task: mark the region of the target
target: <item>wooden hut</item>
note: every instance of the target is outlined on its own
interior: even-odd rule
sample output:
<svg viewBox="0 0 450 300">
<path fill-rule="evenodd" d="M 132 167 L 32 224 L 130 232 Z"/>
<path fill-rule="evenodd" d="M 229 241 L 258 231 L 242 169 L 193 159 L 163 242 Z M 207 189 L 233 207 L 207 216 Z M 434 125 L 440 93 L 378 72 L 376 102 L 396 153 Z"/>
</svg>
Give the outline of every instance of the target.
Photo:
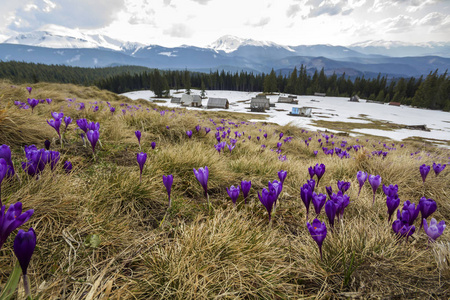
<svg viewBox="0 0 450 300">
<path fill-rule="evenodd" d="M 296 98 L 298 97 L 291 95 L 290 95 L 287 97 L 280 96 L 278 99 L 278 103 L 285 103 L 294 104 L 298 104 L 298 100 Z"/>
<path fill-rule="evenodd" d="M 182 106 L 201 107 L 202 105 L 202 100 L 199 95 L 193 95 L 183 94 L 180 101 Z"/>
<path fill-rule="evenodd" d="M 213 108 L 217 108 L 228 109 L 229 107 L 229 103 L 228 99 L 224 98 L 209 98 L 207 103 L 207 107 L 208 109 Z"/>
<path fill-rule="evenodd" d="M 257 96 L 251 99 L 250 106 L 252 112 L 264 112 L 266 108 L 267 109 L 270 109 L 270 100 L 264 95 L 257 95 Z"/>
<path fill-rule="evenodd" d="M 399 106 L 402 104 L 398 102 L 390 102 L 389 105 L 394 106 Z"/>
<path fill-rule="evenodd" d="M 297 116 L 311 117 L 312 112 L 312 108 L 308 107 L 292 107 L 292 111 L 291 111 L 290 115 Z"/>
<path fill-rule="evenodd" d="M 352 102 L 359 102 L 360 99 L 358 95 L 355 95 L 351 97 L 349 101 Z"/>
<path fill-rule="evenodd" d="M 326 95 L 326 93 L 322 93 L 316 92 L 315 91 L 314 96 L 318 96 L 325 97 Z"/>
<path fill-rule="evenodd" d="M 181 97 L 172 97 L 170 103 L 179 104 L 181 103 Z"/>
</svg>

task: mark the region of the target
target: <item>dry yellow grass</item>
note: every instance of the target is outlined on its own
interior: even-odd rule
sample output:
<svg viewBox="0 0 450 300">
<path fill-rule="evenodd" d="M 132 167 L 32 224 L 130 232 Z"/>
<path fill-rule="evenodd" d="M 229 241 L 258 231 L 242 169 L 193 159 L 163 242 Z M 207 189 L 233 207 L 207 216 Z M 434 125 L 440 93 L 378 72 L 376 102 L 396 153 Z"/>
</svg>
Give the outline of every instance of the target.
<svg viewBox="0 0 450 300">
<path fill-rule="evenodd" d="M 439 209 L 432 216 L 439 220 L 450 221 L 450 172 L 448 168 L 437 177 L 431 171 L 424 186 L 419 173 L 419 165 L 448 161 L 448 150 L 417 143 L 405 143 L 406 147 L 391 151 L 386 158 L 367 156 L 374 149 L 383 149 L 381 139 L 359 140 L 366 150 L 352 151 L 349 160 L 312 153 L 319 148 L 315 131 L 307 133 L 296 127 L 240 123 L 246 116 L 229 113 L 195 112 L 179 109 L 161 114 L 155 106 L 144 101 L 133 102 L 111 93 L 92 88 L 44 83 L 33 85 L 33 98 L 53 98 L 52 105 L 38 104 L 33 115 L 30 110 L 20 110 L 11 104 L 15 100 L 26 101 L 25 86 L 11 87 L 10 82 L 0 82 L 0 143 L 11 147 L 18 178 L 3 180 L 1 200 L 7 204 L 22 201 L 25 209 L 34 208 L 36 213 L 22 228 L 34 227 L 37 234 L 38 244 L 29 268 L 33 294 L 45 299 L 297 299 L 369 298 L 380 299 L 446 299 L 450 297 L 450 234 L 448 228 L 437 242 L 428 246 L 425 232 L 418 231 L 407 241 L 397 241 L 388 222 L 384 195 L 379 187 L 373 207 L 371 187 L 366 183 L 358 197 L 357 170 L 382 175 L 384 184 L 398 184 L 401 203 L 406 200 L 417 202 L 423 195 L 436 201 Z M 308 167 L 323 162 L 327 169 L 317 190 L 325 194 L 325 186 L 336 188 L 337 180 L 351 181 L 350 203 L 345 212 L 344 221 L 336 225 L 336 231 L 329 230 L 323 246 L 324 261 L 320 260 L 317 246 L 306 228 L 305 209 L 298 190 L 309 178 Z M 20 162 L 24 161 L 23 146 L 33 144 L 41 148 L 46 137 L 52 141 L 52 149 L 61 151 L 61 163 L 67 160 L 73 161 L 74 171 L 67 175 L 59 166 L 56 171 L 45 170 L 38 180 L 31 178 L 20 169 Z M 89 147 L 85 148 L 72 123 L 64 138 L 64 148 L 60 148 L 56 133 L 46 122 L 51 112 L 61 110 L 68 116 L 100 122 L 100 141 L 95 162 Z M 272 224 L 268 224 L 266 212 L 256 195 L 282 168 L 288 173 Z M 210 118 L 222 127 L 221 119 L 233 121 L 241 127 L 232 127 L 230 136 L 234 138 L 234 131 L 246 131 L 231 154 L 226 148 L 220 155 L 215 149 L 215 127 Z M 243 205 L 242 195 L 234 209 L 225 189 L 242 180 L 252 180 L 249 204 Z M 14 263 L 11 236 L 0 251 L 0 289 L 5 282 Z M 205 166 L 210 168 L 208 190 L 213 209 L 208 209 L 201 187 L 191 169 Z M 134 130 L 142 130 L 142 151 L 149 153 L 140 185 L 136 154 L 140 152 Z M 288 160 L 283 162 L 269 148 L 276 148 L 279 131 L 293 137 L 292 142 L 283 144 L 282 149 Z M 162 175 L 173 174 L 172 208 L 168 210 L 167 194 L 162 182 Z M 66 98 L 74 98 L 86 104 L 86 111 L 79 111 L 73 104 L 68 108 Z M 120 103 L 142 106 L 139 110 L 122 115 Z M 336 144 L 344 139 L 351 145 L 356 143 L 355 138 L 335 137 Z M 106 106 L 106 100 L 117 108 L 113 117 Z M 88 110 L 94 100 L 99 102 L 99 111 Z M 313 138 L 308 148 L 303 141 L 309 137 Z M 187 136 L 186 129 L 195 132 L 190 140 Z M 194 128 L 197 124 L 203 128 L 198 134 Z M 205 134 L 204 127 L 210 127 L 212 132 Z M 318 219 L 326 222 L 323 211 Z M 153 151 L 150 146 L 153 140 L 157 146 Z M 268 139 L 261 137 L 265 130 Z"/>
</svg>

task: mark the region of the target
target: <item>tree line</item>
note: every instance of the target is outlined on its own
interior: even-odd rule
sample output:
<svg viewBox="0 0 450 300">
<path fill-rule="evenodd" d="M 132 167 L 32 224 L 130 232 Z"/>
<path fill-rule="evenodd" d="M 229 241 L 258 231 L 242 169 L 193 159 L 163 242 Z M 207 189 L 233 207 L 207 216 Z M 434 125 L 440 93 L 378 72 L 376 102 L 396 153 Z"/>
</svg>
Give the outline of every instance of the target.
<svg viewBox="0 0 450 300">
<path fill-rule="evenodd" d="M 161 70 L 135 66 L 126 66 L 102 68 L 85 68 L 56 65 L 51 65 L 17 62 L 0 62 L 0 78 L 6 78 L 18 83 L 30 83 L 42 81 L 91 85 L 117 93 L 122 93 L 137 90 L 153 90 L 157 96 L 168 95 L 169 89 L 185 89 L 189 92 L 193 88 L 203 90 L 226 90 L 274 93 L 279 92 L 300 95 L 312 95 L 316 93 L 324 93 L 329 96 L 349 97 L 355 95 L 365 99 L 383 102 L 398 102 L 402 104 L 434 109 L 450 111 L 450 78 L 447 71 L 439 75 L 437 70 L 419 78 L 389 78 L 380 74 L 374 78 L 367 78 L 359 76 L 352 80 L 344 73 L 340 75 L 334 74 L 326 76 L 324 69 L 318 70 L 307 69 L 303 64 L 286 75 L 278 74 L 272 69 L 269 73 L 211 71 L 208 73 L 192 72 L 188 70 Z"/>
</svg>

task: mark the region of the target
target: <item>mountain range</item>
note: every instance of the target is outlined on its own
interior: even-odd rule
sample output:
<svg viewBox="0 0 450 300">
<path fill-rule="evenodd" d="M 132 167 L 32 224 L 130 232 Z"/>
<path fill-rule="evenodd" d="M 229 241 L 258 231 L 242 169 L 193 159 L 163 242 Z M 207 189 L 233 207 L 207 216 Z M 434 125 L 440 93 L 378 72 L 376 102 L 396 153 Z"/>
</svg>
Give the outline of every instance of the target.
<svg viewBox="0 0 450 300">
<path fill-rule="evenodd" d="M 376 76 L 380 73 L 389 77 L 417 77 L 439 69 L 439 73 L 445 72 L 450 66 L 450 43 L 430 43 L 417 45 L 392 42 L 370 41 L 346 47 L 329 45 L 307 45 L 289 46 L 273 43 L 240 38 L 233 36 L 223 36 L 208 46 L 200 47 L 184 45 L 177 47 L 165 47 L 157 45 L 146 45 L 138 43 L 125 43 L 106 36 L 85 34 L 75 30 L 57 29 L 53 28 L 48 30 L 41 30 L 9 37 L 0 44 L 0 61 L 19 61 L 48 64 L 56 64 L 83 67 L 103 67 L 123 65 L 135 65 L 163 69 L 186 69 L 206 72 L 218 70 L 231 71 L 244 71 L 257 73 L 275 71 L 284 75 L 303 64 L 310 73 L 323 68 L 327 75 L 335 73 L 339 75 L 344 73 L 351 77 L 364 75 L 367 79 Z"/>
</svg>

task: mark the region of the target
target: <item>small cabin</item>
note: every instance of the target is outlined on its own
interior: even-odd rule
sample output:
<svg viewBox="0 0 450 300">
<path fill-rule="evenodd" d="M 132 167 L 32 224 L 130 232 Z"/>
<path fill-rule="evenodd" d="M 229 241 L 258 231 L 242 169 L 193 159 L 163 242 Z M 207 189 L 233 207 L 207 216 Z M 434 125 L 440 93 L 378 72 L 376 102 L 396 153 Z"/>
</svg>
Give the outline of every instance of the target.
<svg viewBox="0 0 450 300">
<path fill-rule="evenodd" d="M 312 112 L 312 108 L 308 107 L 292 107 L 291 115 L 298 116 L 311 117 Z"/>
<path fill-rule="evenodd" d="M 316 92 L 315 91 L 314 96 L 318 96 L 325 97 L 326 95 L 326 93 L 322 93 Z"/>
<path fill-rule="evenodd" d="M 179 104 L 181 103 L 181 97 L 172 97 L 170 103 Z"/>
<path fill-rule="evenodd" d="M 270 100 L 264 95 L 258 95 L 250 100 L 250 107 L 252 112 L 264 112 L 266 108 L 267 109 L 270 109 Z"/>
<path fill-rule="evenodd" d="M 352 102 L 359 102 L 360 99 L 358 95 L 355 95 L 351 97 L 349 101 Z"/>
<path fill-rule="evenodd" d="M 200 96 L 198 95 L 193 95 L 183 94 L 180 101 L 182 106 L 201 107 L 202 105 L 202 100 Z"/>
<path fill-rule="evenodd" d="M 229 109 L 229 103 L 228 99 L 224 98 L 209 98 L 207 103 L 207 107 L 208 109 L 213 108 Z"/>
<path fill-rule="evenodd" d="M 394 106 L 399 106 L 402 104 L 398 102 L 390 102 L 389 105 Z"/>
<path fill-rule="evenodd" d="M 280 96 L 278 99 L 278 103 L 285 103 L 294 104 L 298 104 L 298 99 L 297 101 L 296 96 L 288 95 L 290 96 L 286 97 Z"/>
</svg>

